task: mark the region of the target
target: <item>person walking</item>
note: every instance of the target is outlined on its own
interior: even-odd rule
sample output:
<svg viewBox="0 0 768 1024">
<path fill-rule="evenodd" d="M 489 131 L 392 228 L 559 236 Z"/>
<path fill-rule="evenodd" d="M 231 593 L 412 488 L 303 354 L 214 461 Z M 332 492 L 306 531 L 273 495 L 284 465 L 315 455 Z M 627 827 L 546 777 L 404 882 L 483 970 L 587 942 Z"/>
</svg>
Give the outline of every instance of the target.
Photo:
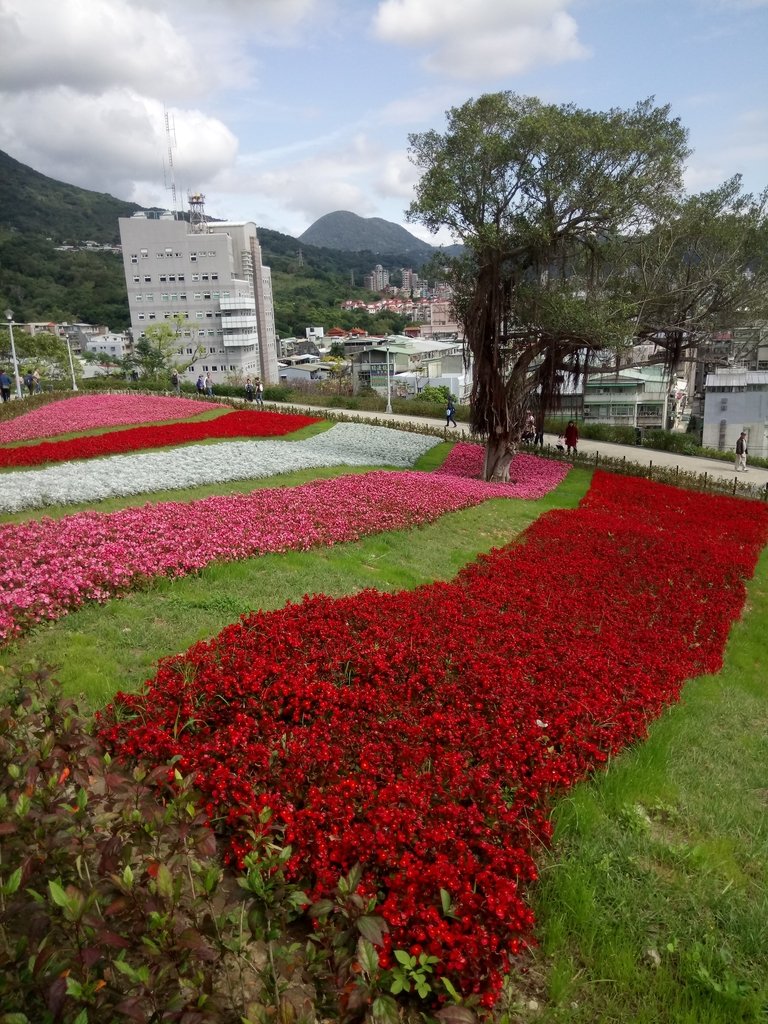
<svg viewBox="0 0 768 1024">
<path fill-rule="evenodd" d="M 179 396 L 180 392 L 181 380 L 180 375 L 177 369 L 173 369 L 171 376 L 171 381 L 173 389 L 176 395 Z"/>
<path fill-rule="evenodd" d="M 742 431 L 736 443 L 735 450 L 736 454 L 735 471 L 747 471 L 747 456 L 748 452 L 747 435 L 745 431 Z"/>
<path fill-rule="evenodd" d="M 200 395 L 204 394 L 205 390 L 205 382 L 204 378 L 202 374 L 200 374 L 197 379 L 195 387 L 198 394 Z"/>
<path fill-rule="evenodd" d="M 205 379 L 205 393 L 207 397 L 213 397 L 213 382 L 209 372 Z"/>
<path fill-rule="evenodd" d="M 566 449 L 566 453 L 568 456 L 577 454 L 577 446 L 579 438 L 579 431 L 574 421 L 570 420 L 567 425 L 564 433 L 564 437 Z"/>
<path fill-rule="evenodd" d="M 260 377 L 257 377 L 255 383 L 255 390 L 256 402 L 259 407 L 263 408 L 264 402 L 264 386 Z"/>
<path fill-rule="evenodd" d="M 34 395 L 35 383 L 32 371 L 27 371 L 24 377 L 24 383 L 28 390 L 30 396 Z"/>
<path fill-rule="evenodd" d="M 250 377 L 247 377 L 245 383 L 245 398 L 247 402 L 252 402 L 254 398 L 254 387 Z"/>
<path fill-rule="evenodd" d="M 1 369 L 0 372 L 0 391 L 2 398 L 2 402 L 7 402 L 10 400 L 12 383 L 11 378 L 5 369 Z"/>
<path fill-rule="evenodd" d="M 453 396 L 448 399 L 446 410 L 446 428 L 451 424 L 455 427 L 457 427 L 457 423 L 455 419 L 455 406 Z"/>
<path fill-rule="evenodd" d="M 36 368 L 33 372 L 32 376 L 34 383 L 34 393 L 39 394 L 42 392 L 41 377 L 38 369 Z"/>
</svg>

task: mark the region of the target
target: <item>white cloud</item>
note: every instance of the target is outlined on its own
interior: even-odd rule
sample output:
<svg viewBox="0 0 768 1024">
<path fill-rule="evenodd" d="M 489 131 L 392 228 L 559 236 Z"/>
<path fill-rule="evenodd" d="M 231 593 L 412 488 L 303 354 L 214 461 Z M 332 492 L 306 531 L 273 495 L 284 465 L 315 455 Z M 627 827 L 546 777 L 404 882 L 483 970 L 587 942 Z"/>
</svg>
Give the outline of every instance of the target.
<svg viewBox="0 0 768 1024">
<path fill-rule="evenodd" d="M 572 0 L 477 0 L 473 5 L 461 0 L 381 0 L 374 22 L 374 30 L 380 39 L 399 45 L 419 46 L 429 50 L 425 65 L 430 71 L 453 77 L 479 79 L 517 74 L 543 64 L 554 64 L 587 56 L 588 52 L 578 39 L 578 26 L 566 10 Z"/>
<path fill-rule="evenodd" d="M 64 86 L 31 95 L 11 96 L 6 101 L 0 131 L 0 149 L 15 152 L 17 159 L 54 178 L 128 199 L 137 198 L 137 182 L 163 182 L 162 163 L 168 148 L 164 127 L 162 104 L 126 89 L 109 90 L 98 96 L 79 95 Z M 177 181 L 181 186 L 199 187 L 200 183 L 234 161 L 238 143 L 225 124 L 199 111 L 170 108 L 169 115 L 175 124 L 177 144 L 173 152 Z M 23 139 L 12 125 L 26 123 Z"/>
<path fill-rule="evenodd" d="M 75 91 L 92 94 L 117 86 L 131 87 L 160 96 L 188 95 L 207 84 L 201 77 L 193 44 L 176 31 L 166 16 L 125 0 L 27 0 L 4 0 L 0 17 L 0 34 L 4 41 L 3 59 L 0 63 L 0 88 L 9 92 L 29 92 L 45 90 L 53 83 L 67 86 Z"/>
</svg>

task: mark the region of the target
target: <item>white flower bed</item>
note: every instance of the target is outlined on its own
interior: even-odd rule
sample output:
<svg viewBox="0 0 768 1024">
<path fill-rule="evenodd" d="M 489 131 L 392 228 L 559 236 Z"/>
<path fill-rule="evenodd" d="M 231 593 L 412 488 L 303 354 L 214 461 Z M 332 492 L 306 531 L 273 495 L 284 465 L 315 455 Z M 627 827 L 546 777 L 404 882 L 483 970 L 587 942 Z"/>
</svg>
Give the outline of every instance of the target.
<svg viewBox="0 0 768 1024">
<path fill-rule="evenodd" d="M 61 464 L 40 470 L 16 471 L 5 475 L 0 490 L 0 511 L 7 513 L 60 504 L 94 502 L 107 498 L 148 493 L 156 491 L 269 476 L 301 469 L 336 466 L 388 465 L 405 468 L 413 465 L 417 458 L 439 442 L 438 438 L 362 424 L 340 423 L 326 432 L 301 441 L 290 442 L 270 439 L 187 446 L 182 448 Z"/>
</svg>

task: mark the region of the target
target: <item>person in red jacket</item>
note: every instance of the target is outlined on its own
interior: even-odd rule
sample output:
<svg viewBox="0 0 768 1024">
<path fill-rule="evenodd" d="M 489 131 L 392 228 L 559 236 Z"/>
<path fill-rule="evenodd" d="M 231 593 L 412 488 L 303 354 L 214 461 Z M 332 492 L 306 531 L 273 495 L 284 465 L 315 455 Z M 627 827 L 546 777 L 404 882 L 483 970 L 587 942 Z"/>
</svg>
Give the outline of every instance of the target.
<svg viewBox="0 0 768 1024">
<path fill-rule="evenodd" d="M 567 455 L 576 454 L 579 437 L 579 432 L 575 422 L 572 420 L 568 422 L 564 435 Z"/>
</svg>

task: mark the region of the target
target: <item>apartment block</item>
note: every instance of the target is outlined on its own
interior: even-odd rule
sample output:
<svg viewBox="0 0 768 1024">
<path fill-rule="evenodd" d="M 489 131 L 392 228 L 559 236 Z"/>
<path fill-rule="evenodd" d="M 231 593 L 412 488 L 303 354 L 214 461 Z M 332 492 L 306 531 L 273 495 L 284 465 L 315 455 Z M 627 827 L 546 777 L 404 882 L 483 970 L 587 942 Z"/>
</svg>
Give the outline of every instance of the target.
<svg viewBox="0 0 768 1024">
<path fill-rule="evenodd" d="M 264 265 L 254 222 L 210 222 L 194 217 L 188 222 L 167 212 L 155 218 L 139 212 L 130 218 L 119 218 L 119 226 L 133 337 L 138 341 L 149 326 L 181 317 L 182 327 L 179 339 L 179 355 L 191 361 L 185 368 L 189 380 L 209 372 L 214 382 L 221 383 L 234 376 L 260 376 L 265 383 L 278 383 L 278 370 L 271 273 Z"/>
</svg>

